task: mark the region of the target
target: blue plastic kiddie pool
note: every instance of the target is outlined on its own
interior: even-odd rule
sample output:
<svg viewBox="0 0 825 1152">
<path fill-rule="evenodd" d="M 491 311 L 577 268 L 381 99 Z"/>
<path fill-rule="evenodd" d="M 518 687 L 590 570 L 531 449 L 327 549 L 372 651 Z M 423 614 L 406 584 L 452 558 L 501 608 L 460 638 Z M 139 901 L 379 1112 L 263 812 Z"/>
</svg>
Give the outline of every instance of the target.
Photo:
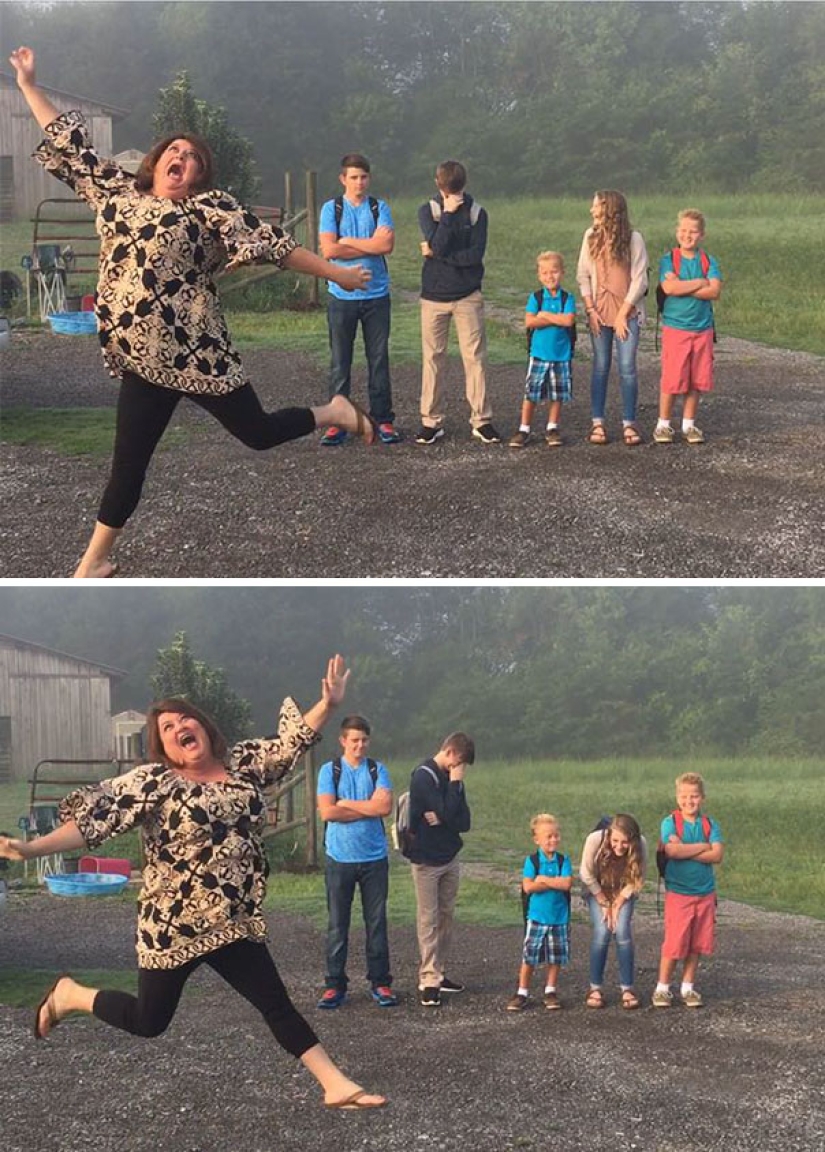
<svg viewBox="0 0 825 1152">
<path fill-rule="evenodd" d="M 78 896 L 111 895 L 121 892 L 128 883 L 128 877 L 114 874 L 84 873 L 69 874 L 47 875 L 45 881 L 51 894 L 62 896 Z"/>
</svg>

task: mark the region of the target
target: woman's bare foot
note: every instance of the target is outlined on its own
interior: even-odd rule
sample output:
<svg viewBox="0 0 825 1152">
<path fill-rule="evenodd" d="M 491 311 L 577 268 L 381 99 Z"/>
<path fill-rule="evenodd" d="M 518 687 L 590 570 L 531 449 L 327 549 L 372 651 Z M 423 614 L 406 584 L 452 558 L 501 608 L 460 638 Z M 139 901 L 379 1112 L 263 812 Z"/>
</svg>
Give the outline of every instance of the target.
<svg viewBox="0 0 825 1152">
<path fill-rule="evenodd" d="M 367 413 L 356 403 L 341 395 L 335 395 L 326 407 L 329 414 L 329 418 L 326 423 L 340 427 L 362 438 L 366 444 L 370 445 L 375 442 L 376 434 L 375 425 Z"/>
<path fill-rule="evenodd" d="M 74 573 L 72 578 L 88 578 L 99 579 L 112 578 L 118 572 L 118 567 L 117 563 L 106 560 L 94 562 L 83 559 L 80 563 Z"/>
</svg>

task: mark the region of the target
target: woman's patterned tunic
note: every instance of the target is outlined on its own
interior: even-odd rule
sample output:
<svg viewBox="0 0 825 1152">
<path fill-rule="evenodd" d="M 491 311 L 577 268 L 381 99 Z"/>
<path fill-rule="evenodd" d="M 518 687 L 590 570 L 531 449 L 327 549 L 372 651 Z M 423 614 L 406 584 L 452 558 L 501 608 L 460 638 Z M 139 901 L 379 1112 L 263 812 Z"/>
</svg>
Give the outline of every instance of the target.
<svg viewBox="0 0 825 1152">
<path fill-rule="evenodd" d="M 74 111 L 62 114 L 45 128 L 46 137 L 33 156 L 94 209 L 101 243 L 96 308 L 100 340 L 108 370 L 117 377 L 128 370 L 157 385 L 192 393 L 226 394 L 247 383 L 238 353 L 233 350 L 213 279 L 228 257 L 243 263 L 271 261 L 280 266 L 297 245 L 293 237 L 264 223 L 227 194 L 213 189 L 176 201 L 137 191 L 134 175 L 125 172 L 113 161 L 98 157 L 91 144 L 82 114 Z"/>
<path fill-rule="evenodd" d="M 143 968 L 173 968 L 239 939 L 265 940 L 267 931 L 261 910 L 268 867 L 261 837 L 266 817 L 263 788 L 279 780 L 293 768 L 300 754 L 321 738 L 305 722 L 295 702 L 288 697 L 282 706 L 277 737 L 238 742 L 231 751 L 227 782 L 195 784 L 162 764 L 148 764 L 65 797 L 60 806 L 61 821 L 74 820 L 90 848 L 138 825 L 141 830 L 145 860 L 137 929 L 138 965 Z"/>
</svg>

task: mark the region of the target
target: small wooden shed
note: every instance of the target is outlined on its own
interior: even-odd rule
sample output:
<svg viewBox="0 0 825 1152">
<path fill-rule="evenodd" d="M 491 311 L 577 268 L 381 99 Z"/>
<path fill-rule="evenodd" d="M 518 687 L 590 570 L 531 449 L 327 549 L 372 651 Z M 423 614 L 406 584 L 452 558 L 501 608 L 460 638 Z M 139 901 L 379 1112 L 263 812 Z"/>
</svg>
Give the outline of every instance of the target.
<svg viewBox="0 0 825 1152">
<path fill-rule="evenodd" d="M 44 759 L 107 760 L 115 756 L 111 709 L 111 684 L 127 674 L 123 671 L 0 633 L 0 782 L 28 779 L 37 762 Z"/>
<path fill-rule="evenodd" d="M 0 72 L 0 222 L 32 216 L 40 200 L 60 195 L 60 184 L 30 157 L 43 135 L 17 86 L 14 76 L 6 72 Z M 129 115 L 126 110 L 85 97 L 40 85 L 60 112 L 78 108 L 86 118 L 95 147 L 102 156 L 112 155 L 112 123 Z"/>
</svg>

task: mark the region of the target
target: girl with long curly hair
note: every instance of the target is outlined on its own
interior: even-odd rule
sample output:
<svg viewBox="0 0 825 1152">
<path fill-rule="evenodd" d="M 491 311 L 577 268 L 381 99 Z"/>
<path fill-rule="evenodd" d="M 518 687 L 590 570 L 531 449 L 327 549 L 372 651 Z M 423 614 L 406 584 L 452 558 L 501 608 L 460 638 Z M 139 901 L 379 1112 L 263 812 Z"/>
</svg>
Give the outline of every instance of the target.
<svg viewBox="0 0 825 1152">
<path fill-rule="evenodd" d="M 634 817 L 625 813 L 617 813 L 610 821 L 606 829 L 595 830 L 587 836 L 582 852 L 580 875 L 585 887 L 585 899 L 591 919 L 592 931 L 590 950 L 590 987 L 586 1000 L 587 1007 L 600 1008 L 606 1006 L 602 988 L 605 968 L 611 940 L 615 940 L 619 970 L 622 1008 L 628 1010 L 638 1008 L 640 1002 L 634 991 L 635 949 L 632 928 L 632 920 L 636 900 L 644 884 L 647 859 L 646 842 Z"/>
<path fill-rule="evenodd" d="M 593 223 L 584 235 L 577 268 L 577 280 L 585 306 L 593 353 L 591 384 L 591 407 L 592 425 L 588 440 L 600 446 L 608 442 L 605 420 L 607 386 L 615 345 L 622 399 L 623 442 L 633 447 L 643 442 L 637 426 L 638 388 L 637 355 L 640 327 L 644 319 L 644 297 L 648 286 L 646 246 L 642 234 L 631 227 L 627 203 L 622 193 L 614 190 L 599 190 L 594 195 L 590 210 Z"/>
</svg>

